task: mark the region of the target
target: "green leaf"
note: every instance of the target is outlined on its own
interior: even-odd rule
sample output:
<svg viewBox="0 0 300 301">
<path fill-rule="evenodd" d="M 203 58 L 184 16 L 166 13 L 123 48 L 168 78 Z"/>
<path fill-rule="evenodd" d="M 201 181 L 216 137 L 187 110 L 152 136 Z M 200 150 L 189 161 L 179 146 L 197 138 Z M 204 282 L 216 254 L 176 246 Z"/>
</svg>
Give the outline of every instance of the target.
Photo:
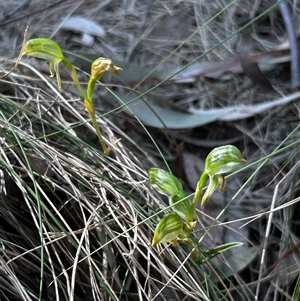
<svg viewBox="0 0 300 301">
<path fill-rule="evenodd" d="M 208 251 L 204 252 L 201 253 L 196 260 L 199 263 L 203 263 L 208 260 L 209 260 L 218 255 L 232 248 L 240 246 L 244 244 L 240 242 L 230 242 L 232 243 L 228 243 L 221 245 L 220 245 Z"/>
<path fill-rule="evenodd" d="M 295 286 L 291 301 L 299 301 L 300 299 L 300 276 L 299 274 L 297 281 L 297 282 Z"/>
</svg>

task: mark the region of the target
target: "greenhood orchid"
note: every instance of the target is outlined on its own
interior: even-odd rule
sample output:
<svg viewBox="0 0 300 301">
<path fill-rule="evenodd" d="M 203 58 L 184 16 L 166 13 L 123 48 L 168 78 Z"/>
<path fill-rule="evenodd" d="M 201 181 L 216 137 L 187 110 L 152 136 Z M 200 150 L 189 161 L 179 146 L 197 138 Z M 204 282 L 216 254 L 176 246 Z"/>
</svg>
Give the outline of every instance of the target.
<svg viewBox="0 0 300 301">
<path fill-rule="evenodd" d="M 48 60 L 50 74 L 50 78 L 56 76 L 58 88 L 61 89 L 62 85 L 59 69 L 59 64 L 62 63 L 69 71 L 72 79 L 81 96 L 83 97 L 85 106 L 90 116 L 101 145 L 105 154 L 109 153 L 110 149 L 106 147 L 104 140 L 97 122 L 95 108 L 93 102 L 93 94 L 96 83 L 107 71 L 116 74 L 123 69 L 122 68 L 115 66 L 111 59 L 100 57 L 93 62 L 91 68 L 91 75 L 88 82 L 87 93 L 83 91 L 80 85 L 75 67 L 71 63 L 65 56 L 59 44 L 50 39 L 44 38 L 36 38 L 28 41 L 22 49 L 22 55 L 26 55 Z"/>
<path fill-rule="evenodd" d="M 148 173 L 149 183 L 160 193 L 168 196 L 170 205 L 173 212 L 165 215 L 157 225 L 153 236 L 152 245 L 168 242 L 175 246 L 179 240 L 184 242 L 192 253 L 193 259 L 198 262 L 204 262 L 205 258 L 209 259 L 233 247 L 240 245 L 240 243 L 230 243 L 219 246 L 206 252 L 200 252 L 198 246 L 190 237 L 196 225 L 196 208 L 199 201 L 202 197 L 201 204 L 203 205 L 211 196 L 218 186 L 222 193 L 226 185 L 224 174 L 230 172 L 240 164 L 245 161 L 239 149 L 231 145 L 226 145 L 213 149 L 206 158 L 204 171 L 201 175 L 197 185 L 193 202 L 191 202 L 184 192 L 181 182 L 175 176 L 169 172 L 158 168 L 149 168 Z M 202 198 L 205 184 L 209 179 L 209 184 Z"/>
</svg>

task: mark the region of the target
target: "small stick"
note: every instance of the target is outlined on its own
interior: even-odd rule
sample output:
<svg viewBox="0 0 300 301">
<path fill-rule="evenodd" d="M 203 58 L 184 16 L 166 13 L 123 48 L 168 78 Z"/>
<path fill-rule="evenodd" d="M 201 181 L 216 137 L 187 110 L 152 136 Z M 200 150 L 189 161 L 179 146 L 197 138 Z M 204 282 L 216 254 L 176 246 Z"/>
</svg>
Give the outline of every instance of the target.
<svg viewBox="0 0 300 301">
<path fill-rule="evenodd" d="M 1 79 L 7 76 L 17 67 L 19 63 L 22 58 L 26 44 L 27 36 L 28 32 L 28 28 L 30 27 L 27 26 L 24 32 L 24 35 L 22 47 L 19 55 L 15 64 L 11 70 L 2 76 L 0 78 Z"/>
</svg>

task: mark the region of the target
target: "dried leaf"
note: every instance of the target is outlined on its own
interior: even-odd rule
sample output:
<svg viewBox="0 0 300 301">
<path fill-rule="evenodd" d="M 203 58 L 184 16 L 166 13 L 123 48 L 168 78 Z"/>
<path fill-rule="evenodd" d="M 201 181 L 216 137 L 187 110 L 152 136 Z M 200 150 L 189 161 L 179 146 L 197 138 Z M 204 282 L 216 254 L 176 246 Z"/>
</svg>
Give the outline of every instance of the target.
<svg viewBox="0 0 300 301">
<path fill-rule="evenodd" d="M 300 92 L 298 92 L 285 97 L 255 105 L 241 105 L 207 110 L 197 109 L 190 110 L 190 113 L 184 113 L 171 109 L 162 107 L 155 104 L 146 103 L 140 99 L 136 93 L 133 93 L 129 95 L 119 95 L 122 101 L 129 104 L 125 111 L 128 114 L 140 119 L 144 124 L 158 128 L 179 129 L 187 129 L 201 126 L 213 122 L 217 120 L 222 121 L 230 121 L 242 119 L 250 117 L 281 105 L 285 105 L 300 98 Z M 136 98 L 134 102 L 131 101 Z"/>
</svg>

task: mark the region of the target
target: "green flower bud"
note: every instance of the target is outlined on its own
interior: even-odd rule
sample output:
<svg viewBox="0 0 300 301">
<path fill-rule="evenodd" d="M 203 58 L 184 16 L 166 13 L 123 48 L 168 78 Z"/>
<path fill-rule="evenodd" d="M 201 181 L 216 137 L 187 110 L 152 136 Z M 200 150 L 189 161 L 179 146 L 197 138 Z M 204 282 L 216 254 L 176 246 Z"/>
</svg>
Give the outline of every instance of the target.
<svg viewBox="0 0 300 301">
<path fill-rule="evenodd" d="M 180 234 L 182 231 L 184 224 L 181 218 L 174 212 L 173 212 L 164 216 L 157 226 L 154 232 L 152 243 L 153 246 L 157 244 L 162 243 L 170 242 L 175 245 L 177 243 L 177 239 Z"/>
<path fill-rule="evenodd" d="M 172 196 L 177 195 L 183 191 L 183 188 L 181 183 L 175 176 L 168 172 L 162 169 L 156 168 L 150 168 L 148 171 L 149 183 L 160 193 L 168 196 Z"/>
</svg>

